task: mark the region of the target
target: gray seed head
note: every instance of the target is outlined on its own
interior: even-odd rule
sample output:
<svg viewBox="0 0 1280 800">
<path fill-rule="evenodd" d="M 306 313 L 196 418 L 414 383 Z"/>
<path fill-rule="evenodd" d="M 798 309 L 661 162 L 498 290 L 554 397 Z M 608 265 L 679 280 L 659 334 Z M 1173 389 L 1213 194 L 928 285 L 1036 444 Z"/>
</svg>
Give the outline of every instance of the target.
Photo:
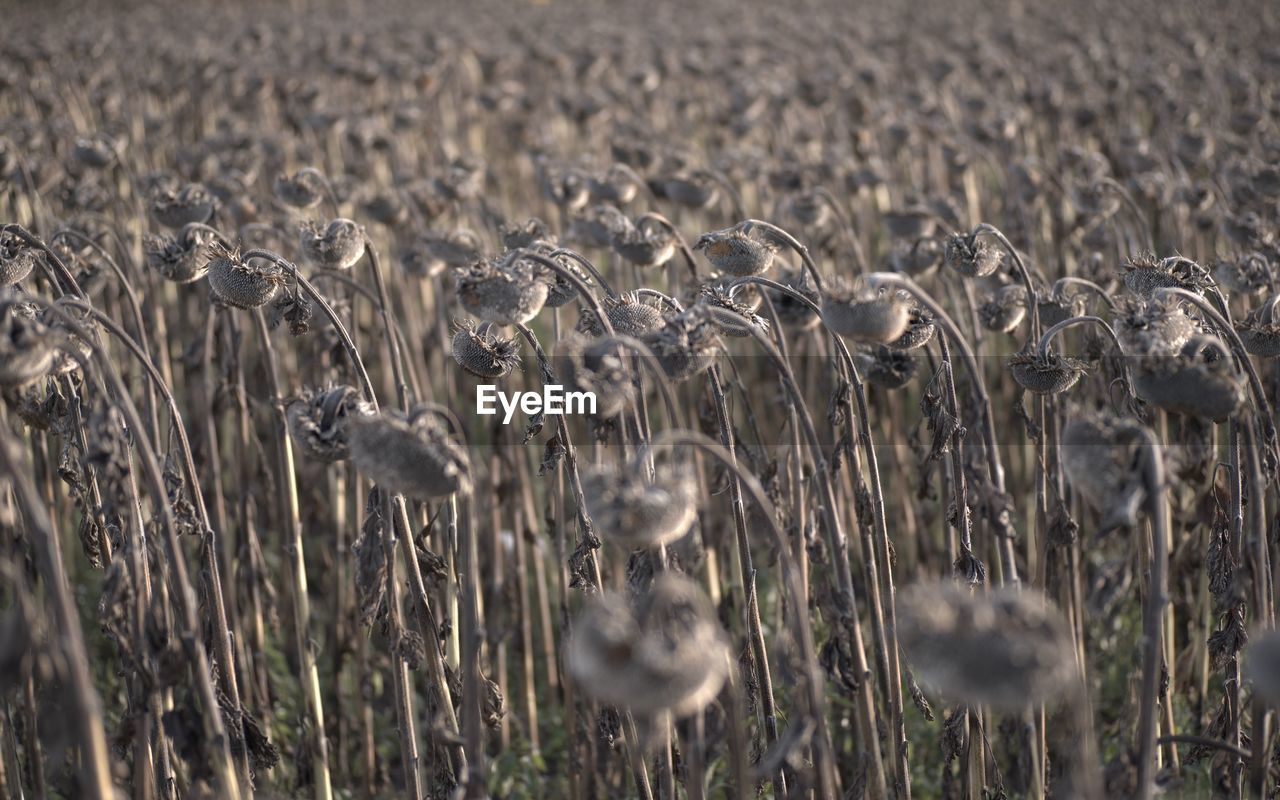
<svg viewBox="0 0 1280 800">
<path fill-rule="evenodd" d="M 1010 588 L 980 593 L 951 581 L 913 585 L 901 593 L 898 608 L 900 641 L 918 678 L 950 700 L 991 707 L 998 711 L 1012 712 L 1075 694 L 1078 675 L 1069 629 L 1062 615 L 1042 595 Z"/>
<path fill-rule="evenodd" d="M 456 330 L 452 342 L 452 357 L 466 371 L 480 378 L 495 379 L 504 377 L 520 364 L 519 347 L 515 338 L 505 339 L 494 334 L 488 323 L 477 328 L 471 321 L 464 321 L 456 324 Z"/>
<path fill-rule="evenodd" d="M 1011 357 L 1008 362 L 1010 370 L 1016 382 L 1026 390 L 1036 394 L 1047 395 L 1061 394 L 1075 385 L 1087 370 L 1087 365 L 1081 361 L 1050 352 L 1042 356 L 1035 347 L 1028 351 L 1022 351 Z"/>
<path fill-rule="evenodd" d="M 176 237 L 168 234 L 150 235 L 143 240 L 148 266 L 158 272 L 167 280 L 180 284 L 192 283 L 204 277 L 208 271 L 213 252 L 214 235 L 206 230 L 186 226 Z"/>
<path fill-rule="evenodd" d="M 29 246 L 17 236 L 9 233 L 0 233 L 0 287 L 13 286 L 25 279 L 35 267 L 38 256 L 36 249 Z"/>
<path fill-rule="evenodd" d="M 1025 287 L 1011 283 L 990 294 L 978 308 L 979 319 L 984 329 L 994 332 L 1011 333 L 1025 317 L 1028 306 Z"/>
<path fill-rule="evenodd" d="M 351 459 L 360 472 L 385 490 L 419 500 L 429 500 L 457 493 L 468 494 L 472 486 L 470 461 L 467 450 L 452 440 L 443 425 L 430 410 L 418 409 L 406 415 L 396 411 L 384 411 L 379 414 L 349 418 L 347 435 Z"/>
<path fill-rule="evenodd" d="M 702 251 L 714 268 L 719 272 L 737 277 L 764 274 L 772 264 L 778 246 L 747 223 L 740 223 L 732 227 L 703 234 L 692 248 L 696 251 Z"/>
<path fill-rule="evenodd" d="M 645 336 L 643 340 L 653 353 L 669 378 L 675 381 L 687 380 L 707 370 L 713 363 L 719 351 L 718 331 L 705 305 L 694 305 L 685 311 L 668 318 L 663 327 Z"/>
<path fill-rule="evenodd" d="M 218 200 L 207 188 L 200 184 L 187 184 L 176 192 L 160 192 L 152 199 L 151 210 L 156 219 L 163 225 L 170 228 L 178 229 L 190 223 L 208 223 L 219 206 Z"/>
<path fill-rule="evenodd" d="M 282 174 L 277 176 L 273 182 L 273 192 L 277 199 L 286 205 L 298 210 L 309 210 L 318 206 L 324 199 L 323 189 L 318 178 L 311 173 L 300 171 L 291 176 Z"/>
<path fill-rule="evenodd" d="M 638 266 L 644 268 L 662 266 L 674 256 L 676 245 L 675 236 L 663 226 L 647 221 L 639 227 L 629 223 L 625 228 L 612 230 L 611 235 L 611 246 L 619 255 Z"/>
<path fill-rule="evenodd" d="M 624 293 L 615 298 L 605 298 L 601 302 L 604 312 L 616 334 L 640 338 L 661 328 L 666 322 L 658 309 L 643 302 L 639 296 L 633 293 Z M 584 307 L 576 327 L 578 332 L 594 336 L 602 336 L 603 330 L 594 311 Z"/>
<path fill-rule="evenodd" d="M 453 271 L 459 301 L 465 310 L 483 320 L 500 325 L 525 324 L 534 318 L 545 305 L 550 289 L 537 269 L 527 261 L 504 259 L 495 259 L 476 263 L 467 268 Z"/>
<path fill-rule="evenodd" d="M 855 341 L 873 344 L 889 344 L 903 336 L 911 324 L 910 301 L 899 292 L 888 289 L 873 289 L 861 283 L 851 283 L 836 277 L 829 282 L 821 304 L 822 318 L 831 330 Z"/>
<path fill-rule="evenodd" d="M 54 338 L 47 326 L 39 320 L 33 308 L 26 304 L 10 301 L 0 304 L 0 387 L 22 387 L 48 374 L 52 368 L 57 354 Z"/>
<path fill-rule="evenodd" d="M 998 249 L 969 235 L 952 235 L 946 239 L 943 260 L 945 265 L 966 277 L 984 277 L 995 273 L 1003 261 L 1003 253 Z"/>
<path fill-rule="evenodd" d="M 582 479 L 587 508 L 602 538 L 614 541 L 627 548 L 634 549 L 653 547 L 675 541 L 687 532 L 697 513 L 697 485 L 687 469 L 677 466 L 669 466 L 659 470 L 654 482 L 648 482 L 645 469 L 639 463 L 623 468 L 611 465 L 597 468 L 585 473 Z"/>
<path fill-rule="evenodd" d="M 300 227 L 300 246 L 303 254 L 309 261 L 319 267 L 338 270 L 346 270 L 355 265 L 364 254 L 366 245 L 365 232 L 362 226 L 349 219 L 338 218 L 331 221 L 323 228 L 309 220 L 302 223 Z"/>
<path fill-rule="evenodd" d="M 372 414 L 373 410 L 354 387 L 344 385 L 322 390 L 306 390 L 286 408 L 286 414 L 290 435 L 300 451 L 312 458 L 325 462 L 335 462 L 348 459 L 350 455 L 348 440 L 348 424 L 351 416 Z"/>
<path fill-rule="evenodd" d="M 256 258 L 246 262 L 241 258 L 238 250 L 228 250 L 215 242 L 211 247 L 211 259 L 208 269 L 209 284 L 216 296 L 226 304 L 240 309 L 250 309 L 262 307 L 270 301 L 279 287 L 286 283 L 287 277 L 283 269 L 273 261 Z"/>
<path fill-rule="evenodd" d="M 648 718 L 658 715 L 686 716 L 706 706 L 718 695 L 729 675 L 731 655 L 727 639 L 705 595 L 691 580 L 673 572 L 665 572 L 655 579 L 650 589 L 634 606 L 621 595 L 609 594 L 592 600 L 574 623 L 565 659 L 578 684 L 600 702 L 626 708 L 639 717 Z"/>
</svg>

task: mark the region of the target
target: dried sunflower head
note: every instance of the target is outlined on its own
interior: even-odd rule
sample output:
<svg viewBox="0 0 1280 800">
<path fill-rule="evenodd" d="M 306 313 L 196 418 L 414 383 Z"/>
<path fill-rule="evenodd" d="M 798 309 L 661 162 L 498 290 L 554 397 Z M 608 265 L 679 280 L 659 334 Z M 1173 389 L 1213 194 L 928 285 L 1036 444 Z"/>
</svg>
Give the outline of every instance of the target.
<svg viewBox="0 0 1280 800">
<path fill-rule="evenodd" d="M 636 197 L 639 187 L 634 179 L 634 173 L 623 165 L 615 164 L 602 172 L 593 173 L 589 178 L 588 185 L 592 202 L 624 205 L 630 202 Z"/>
<path fill-rule="evenodd" d="M 829 280 L 821 303 L 822 317 L 827 326 L 836 333 L 859 342 L 874 344 L 888 344 L 897 340 L 906 333 L 911 323 L 911 304 L 905 295 L 893 289 L 874 289 L 861 282 L 850 282 L 838 277 Z"/>
<path fill-rule="evenodd" d="M 527 248 L 539 243 L 554 244 L 555 238 L 544 221 L 536 217 L 532 217 L 522 222 L 503 222 L 499 228 L 499 237 L 503 247 L 509 250 Z"/>
<path fill-rule="evenodd" d="M 1178 256 L 1157 260 L 1151 256 L 1140 256 L 1127 262 L 1123 268 L 1122 279 L 1127 289 L 1136 296 L 1150 300 L 1156 290 L 1164 288 L 1176 288 L 1185 289 L 1199 294 L 1214 284 L 1207 270 L 1189 259 Z"/>
<path fill-rule="evenodd" d="M 777 244 L 745 221 L 729 228 L 703 234 L 693 246 L 694 250 L 703 252 L 713 267 L 721 273 L 738 277 L 763 274 L 768 270 L 778 249 Z"/>
<path fill-rule="evenodd" d="M 1199 335 L 1191 338 L 1183 347 L 1180 353 L 1159 353 L 1136 358 L 1133 370 L 1134 390 L 1140 398 L 1165 411 L 1222 422 L 1239 410 L 1246 397 L 1245 384 L 1226 345 L 1215 337 Z"/>
<path fill-rule="evenodd" d="M 348 422 L 353 415 L 367 415 L 373 413 L 371 406 L 361 398 L 360 392 L 353 387 L 344 385 L 322 390 L 306 390 L 286 408 L 286 416 L 291 437 L 301 451 L 310 457 L 325 462 L 335 462 L 345 460 L 351 456 L 348 441 Z"/>
<path fill-rule="evenodd" d="M 32 306 L 10 300 L 0 303 L 0 387 L 20 387 L 47 375 L 53 366 L 57 355 L 55 339 L 46 325 L 41 322 Z"/>
<path fill-rule="evenodd" d="M 744 318 L 746 324 L 739 324 L 716 318 L 711 319 L 722 335 L 733 337 L 749 337 L 751 328 L 767 334 L 769 328 L 768 321 L 757 313 L 764 300 L 758 286 L 746 285 L 729 288 L 730 281 L 722 279 L 706 282 L 700 288 L 696 303 L 714 308 L 722 308 Z"/>
<path fill-rule="evenodd" d="M 631 224 L 627 217 L 616 207 L 606 204 L 596 204 L 571 217 L 567 236 L 568 240 L 585 246 L 600 249 L 611 247 L 615 231 L 626 230 Z"/>
<path fill-rule="evenodd" d="M 913 379 L 918 369 L 918 363 L 916 357 L 905 351 L 883 345 L 879 345 L 859 357 L 859 368 L 868 383 L 890 390 L 903 388 Z"/>
<path fill-rule="evenodd" d="M 652 482 L 648 481 L 646 469 L 639 463 L 622 468 L 611 465 L 602 466 L 586 472 L 582 480 L 587 509 L 602 537 L 633 549 L 653 547 L 675 541 L 687 532 L 697 513 L 698 492 L 697 483 L 686 467 L 675 465 L 662 466 Z"/>
<path fill-rule="evenodd" d="M 775 310 L 779 320 L 783 325 L 792 326 L 802 331 L 811 330 L 822 322 L 822 318 L 810 308 L 788 295 L 766 287 L 766 293 Z M 816 304 L 821 305 L 822 298 L 806 268 L 781 268 L 776 277 L 776 282 L 788 287 Z"/>
<path fill-rule="evenodd" d="M 213 233 L 206 229 L 193 226 L 186 226 L 175 236 L 164 234 L 148 236 L 143 240 L 148 266 L 161 274 L 165 279 L 181 284 L 192 283 L 204 277 L 208 271 L 213 252 L 212 246 L 216 239 Z"/>
<path fill-rule="evenodd" d="M 968 234 L 956 234 L 947 238 L 944 250 L 943 263 L 965 277 L 983 277 L 991 275 L 1002 265 L 1003 253 L 999 249 Z"/>
<path fill-rule="evenodd" d="M 567 647 L 566 661 L 577 682 L 597 701 L 626 708 L 641 718 L 667 713 L 680 718 L 705 707 L 718 695 L 729 675 L 731 654 L 727 640 L 706 597 L 692 581 L 674 572 L 663 572 L 634 606 L 621 596 L 609 594 L 593 599 L 575 622 Z"/>
<path fill-rule="evenodd" d="M 1025 317 L 1028 305 L 1025 288 L 1017 284 L 1009 284 L 988 295 L 978 308 L 979 321 L 985 329 L 992 332 L 1011 333 Z"/>
<path fill-rule="evenodd" d="M 611 230 L 611 245 L 616 252 L 628 261 L 642 268 L 662 266 L 674 256 L 676 245 L 675 236 L 664 227 L 650 220 L 646 220 L 637 226 L 628 222 L 627 227 Z"/>
<path fill-rule="evenodd" d="M 26 278 L 34 268 L 39 255 L 37 250 L 15 235 L 4 231 L 0 236 L 0 287 L 15 285 Z"/>
<path fill-rule="evenodd" d="M 364 254 L 366 243 L 365 232 L 362 226 L 349 219 L 336 218 L 323 227 L 308 219 L 300 225 L 300 245 L 302 253 L 312 263 L 319 267 L 330 269 L 345 270 L 355 265 Z"/>
<path fill-rule="evenodd" d="M 604 298 L 601 302 L 604 312 L 616 334 L 640 338 L 661 328 L 666 322 L 658 309 L 643 302 L 640 296 L 634 293 L 623 293 L 614 298 Z M 575 328 L 578 332 L 600 337 L 604 332 L 594 311 L 585 307 Z"/>
<path fill-rule="evenodd" d="M 1280 355 L 1280 319 L 1276 312 L 1276 306 L 1280 301 L 1280 295 L 1269 300 L 1248 314 L 1244 320 L 1235 323 L 1236 331 L 1247 352 L 1263 358 L 1271 358 Z"/>
<path fill-rule="evenodd" d="M 418 409 L 406 415 L 396 411 L 384 411 L 379 414 L 349 417 L 347 436 L 352 461 L 362 474 L 388 491 L 422 501 L 458 493 L 469 493 L 472 485 L 470 460 L 467 451 L 450 437 L 442 422 L 430 410 Z"/>
<path fill-rule="evenodd" d="M 715 204 L 719 197 L 719 185 L 711 173 L 704 170 L 692 170 L 675 173 L 663 181 L 663 191 L 666 198 L 681 206 L 692 209 L 705 209 Z"/>
<path fill-rule="evenodd" d="M 645 336 L 643 340 L 653 353 L 669 378 L 675 381 L 683 381 L 702 373 L 712 365 L 719 350 L 718 331 L 705 305 L 695 305 L 683 312 L 669 317 L 664 326 Z"/>
<path fill-rule="evenodd" d="M 495 334 L 490 323 L 485 323 L 478 327 L 470 321 L 463 321 L 456 324 L 452 345 L 452 356 L 463 369 L 480 378 L 495 379 L 504 377 L 520 365 L 519 346 L 515 338 L 505 339 Z"/>
<path fill-rule="evenodd" d="M 167 227 L 177 229 L 191 223 L 208 223 L 219 206 L 217 198 L 202 184 L 187 184 L 175 192 L 169 191 L 159 192 L 152 198 L 151 207 L 152 213 L 161 224 Z"/>
<path fill-rule="evenodd" d="M 318 176 L 308 170 L 301 170 L 291 175 L 280 174 L 274 179 L 272 187 L 275 197 L 286 205 L 298 210 L 307 210 L 317 207 L 324 199 L 323 187 Z"/>
<path fill-rule="evenodd" d="M 259 308 L 267 304 L 275 294 L 278 288 L 286 283 L 288 277 L 282 267 L 273 261 L 264 258 L 242 259 L 238 250 L 229 250 L 216 242 L 211 246 L 211 258 L 208 268 L 209 284 L 218 298 L 228 305 L 243 309 Z"/>
<path fill-rule="evenodd" d="M 1117 311 L 1113 324 L 1118 339 L 1127 353 L 1142 354 L 1177 353 L 1197 332 L 1197 323 L 1186 313 L 1181 302 L 1170 299 L 1147 301 L 1135 298 L 1123 298 L 1118 304 Z"/>
<path fill-rule="evenodd" d="M 483 244 L 479 234 L 467 228 L 458 228 L 447 231 L 429 230 L 422 235 L 422 240 L 428 252 L 445 265 L 452 268 L 465 268 L 483 259 Z"/>
<path fill-rule="evenodd" d="M 534 318 L 545 305 L 549 292 L 549 288 L 540 271 L 527 261 L 507 257 L 477 262 L 466 268 L 454 270 L 454 275 L 459 301 L 468 312 L 486 321 L 501 325 L 525 324 Z"/>
<path fill-rule="evenodd" d="M 1215 276 L 1218 281 L 1232 291 L 1244 294 L 1257 295 L 1270 289 L 1274 281 L 1274 270 L 1267 256 L 1260 252 L 1255 251 L 1245 254 L 1236 259 L 1220 261 L 1215 270 Z"/>
<path fill-rule="evenodd" d="M 1081 361 L 1051 352 L 1043 354 L 1033 347 L 1030 351 L 1022 351 L 1010 357 L 1008 364 L 1015 381 L 1026 390 L 1036 394 L 1050 395 L 1062 393 L 1075 385 L 1087 370 L 1087 365 Z"/>
<path fill-rule="evenodd" d="M 889 344 L 890 347 L 901 350 L 914 350 L 925 346 L 933 337 L 936 331 L 936 326 L 931 312 L 921 306 L 912 304 L 909 310 L 909 325 L 902 335 Z"/>
<path fill-rule="evenodd" d="M 958 583 L 949 581 L 915 584 L 901 593 L 898 607 L 900 640 L 914 671 L 922 682 L 950 699 L 1010 713 L 1072 695 L 1077 690 L 1078 674 L 1072 639 L 1064 618 L 1042 595 L 1009 587 L 987 592 L 974 591 Z"/>
</svg>

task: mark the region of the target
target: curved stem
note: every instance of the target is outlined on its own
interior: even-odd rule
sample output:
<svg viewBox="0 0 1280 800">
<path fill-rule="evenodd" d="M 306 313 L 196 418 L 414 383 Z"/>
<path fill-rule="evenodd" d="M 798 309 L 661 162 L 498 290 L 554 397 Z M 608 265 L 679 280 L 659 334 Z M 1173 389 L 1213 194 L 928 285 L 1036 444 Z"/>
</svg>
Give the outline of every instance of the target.
<svg viewBox="0 0 1280 800">
<path fill-rule="evenodd" d="M 576 251 L 566 248 L 557 248 L 551 252 L 549 257 L 553 259 L 562 256 L 570 258 L 576 262 L 596 280 L 605 291 L 608 298 L 616 298 L 617 294 L 604 276 L 589 259 Z"/>
<path fill-rule="evenodd" d="M 989 235 L 997 240 L 1013 262 L 1023 282 L 1027 295 L 1032 319 L 1031 336 L 1034 342 L 1040 335 L 1041 329 L 1038 306 L 1038 300 L 1031 277 L 1030 273 L 1017 250 L 999 229 L 987 223 L 978 223 L 969 236 L 974 239 L 983 234 Z"/>
<path fill-rule="evenodd" d="M 349 333 L 330 304 L 298 270 L 296 266 L 274 252 L 262 249 L 255 249 L 242 254 L 242 260 L 247 261 L 253 258 L 262 258 L 270 260 L 289 272 L 297 283 L 320 308 L 338 333 L 341 342 L 356 371 L 365 400 L 377 408 L 376 393 L 369 378 L 362 359 Z"/>
<path fill-rule="evenodd" d="M 1060 287 L 1068 285 L 1078 285 L 1093 291 L 1099 298 L 1103 300 L 1110 310 L 1115 311 L 1117 307 L 1114 301 L 1106 290 L 1096 283 L 1086 279 L 1074 276 L 1065 276 L 1055 281 L 1051 290 L 1052 294 L 1057 294 Z"/>
<path fill-rule="evenodd" d="M 822 277 L 806 246 L 801 243 L 793 236 L 777 225 L 753 218 L 745 220 L 749 226 L 760 228 L 783 240 L 799 256 L 814 282 L 816 289 L 821 293 L 824 289 Z"/>
</svg>

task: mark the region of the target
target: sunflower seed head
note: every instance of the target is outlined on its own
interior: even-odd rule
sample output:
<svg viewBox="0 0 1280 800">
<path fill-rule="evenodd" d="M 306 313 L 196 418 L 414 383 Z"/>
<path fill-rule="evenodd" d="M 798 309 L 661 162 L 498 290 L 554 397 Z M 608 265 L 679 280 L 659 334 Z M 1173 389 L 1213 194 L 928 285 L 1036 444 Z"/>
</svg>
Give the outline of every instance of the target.
<svg viewBox="0 0 1280 800">
<path fill-rule="evenodd" d="M 890 344 L 906 334 L 911 322 L 910 302 L 901 293 L 891 289 L 873 289 L 860 282 L 850 282 L 838 277 L 830 280 L 821 304 L 822 318 L 831 330 L 855 341 L 874 344 Z"/>
<path fill-rule="evenodd" d="M 1223 422 L 1243 405 L 1246 394 L 1244 379 L 1237 370 L 1225 344 L 1215 337 L 1200 335 L 1190 338 L 1179 354 L 1163 353 L 1142 356 L 1134 360 L 1134 389 L 1139 397 L 1157 407 L 1169 412 Z"/>
<path fill-rule="evenodd" d="M 272 185 L 273 193 L 279 201 L 297 210 L 308 210 L 316 207 L 324 200 L 323 189 L 318 178 L 309 172 L 300 171 L 292 175 L 279 174 L 274 180 Z"/>
<path fill-rule="evenodd" d="M 661 328 L 666 322 L 658 309 L 643 302 L 636 293 L 624 293 L 615 298 L 604 298 L 601 304 L 608 319 L 616 334 L 640 338 Z M 593 336 L 600 336 L 604 333 L 595 312 L 585 307 L 576 326 L 576 331 Z"/>
<path fill-rule="evenodd" d="M 1138 465 L 1138 448 L 1134 441 L 1134 423 L 1117 419 L 1099 412 L 1076 410 L 1060 434 L 1059 455 L 1065 473 L 1071 485 L 1089 505 L 1104 514 L 1100 532 L 1135 525 L 1146 495 Z"/>
<path fill-rule="evenodd" d="M 997 248 L 970 235 L 957 234 L 947 238 L 944 249 L 943 261 L 945 265 L 967 278 L 990 276 L 998 270 L 1003 260 L 1003 253 Z"/>
<path fill-rule="evenodd" d="M 671 232 L 657 224 L 645 224 L 638 226 L 628 223 L 626 227 L 611 230 L 610 244 L 619 255 L 638 266 L 644 268 L 662 266 L 674 256 L 676 245 L 675 237 Z"/>
<path fill-rule="evenodd" d="M 15 235 L 6 232 L 0 234 L 0 287 L 15 285 L 26 278 L 34 268 L 39 255 L 36 249 L 31 247 L 25 242 Z"/>
<path fill-rule="evenodd" d="M 763 299 L 758 287 L 750 285 L 728 288 L 729 280 L 720 280 L 707 282 L 700 287 L 696 303 L 710 307 L 722 308 L 744 318 L 746 324 L 738 324 L 717 319 L 712 320 L 721 334 L 732 337 L 749 337 L 751 328 L 767 334 L 769 327 L 768 321 L 757 313 L 757 309 L 762 305 Z"/>
<path fill-rule="evenodd" d="M 1051 352 L 1043 355 L 1033 348 L 1031 351 L 1023 351 L 1016 354 L 1009 359 L 1010 370 L 1016 382 L 1025 389 L 1036 394 L 1048 395 L 1059 394 L 1073 387 L 1086 371 L 1087 366 L 1084 362 Z"/>
<path fill-rule="evenodd" d="M 1061 614 L 1042 596 L 1008 587 L 988 592 L 976 591 L 956 581 L 916 584 L 901 593 L 898 607 L 900 640 L 917 677 L 945 697 L 1010 713 L 1074 694 L 1078 679 L 1076 661 L 1069 630 Z"/>
<path fill-rule="evenodd" d="M 520 366 L 519 347 L 516 338 L 505 339 L 494 334 L 488 324 L 478 327 L 470 321 L 463 321 L 455 324 L 455 334 L 452 340 L 452 356 L 464 370 L 480 378 L 493 379 L 505 377 L 515 368 Z"/>
<path fill-rule="evenodd" d="M 661 364 L 668 377 L 675 381 L 683 381 L 702 373 L 712 365 L 719 350 L 718 332 L 705 305 L 695 305 L 683 312 L 669 317 L 663 327 L 645 336 L 643 340 Z"/>
<path fill-rule="evenodd" d="M 459 301 L 468 312 L 486 321 L 501 325 L 524 324 L 533 319 L 545 305 L 550 289 L 539 272 L 528 261 L 505 259 L 492 259 L 475 263 L 469 267 L 455 270 L 454 275 Z"/>
<path fill-rule="evenodd" d="M 190 223 L 208 223 L 219 207 L 218 199 L 202 184 L 187 184 L 176 192 L 170 191 L 159 192 L 152 198 L 151 210 L 156 219 L 163 225 L 170 228 L 178 229 Z"/>
<path fill-rule="evenodd" d="M 1028 306 L 1025 287 L 1015 284 L 1009 284 L 988 295 L 978 308 L 979 319 L 984 329 L 994 332 L 1011 333 L 1025 317 Z"/>
<path fill-rule="evenodd" d="M 284 270 L 276 263 L 267 259 L 254 258 L 247 261 L 243 260 L 238 249 L 229 250 L 217 242 L 210 245 L 211 258 L 208 268 L 209 285 L 218 299 L 230 306 L 243 309 L 259 308 L 267 304 L 275 294 L 278 288 L 286 283 L 287 277 Z"/>
<path fill-rule="evenodd" d="M 860 369 L 869 383 L 891 390 L 903 388 L 913 379 L 918 369 L 918 363 L 916 357 L 901 349 L 880 345 L 859 357 Z"/>
<path fill-rule="evenodd" d="M 144 240 L 144 249 L 149 267 L 160 273 L 165 279 L 181 284 L 193 283 L 207 274 L 212 254 L 212 244 L 216 239 L 210 231 L 190 227 L 185 227 L 176 237 L 168 234 L 148 235 Z"/>
<path fill-rule="evenodd" d="M 604 466 L 584 474 L 582 479 L 585 499 L 592 519 L 603 538 L 615 541 L 627 548 L 654 547 L 675 541 L 686 533 L 697 512 L 697 484 L 685 468 L 672 466 L 660 471 L 653 482 L 649 482 L 643 469 Z"/>
<path fill-rule="evenodd" d="M 348 417 L 347 437 L 352 462 L 361 473 L 385 490 L 420 500 L 426 500 L 456 493 L 469 493 L 472 485 L 470 460 L 466 450 L 450 438 L 442 423 L 430 411 L 419 409 L 406 415 L 396 411 L 384 411 L 378 414 Z"/>
<path fill-rule="evenodd" d="M 291 437 L 301 451 L 311 458 L 326 462 L 342 461 L 351 457 L 348 442 L 348 422 L 353 415 L 368 415 L 373 413 L 372 407 L 362 399 L 359 392 L 354 387 L 342 385 L 322 390 L 306 390 L 286 408 L 286 416 Z"/>
<path fill-rule="evenodd" d="M 589 391 L 597 396 L 597 416 L 602 419 L 614 418 L 635 401 L 635 387 L 621 357 L 612 346 L 602 345 L 586 335 L 576 332 L 570 332 L 557 343 L 557 373 L 569 391 Z"/>
<path fill-rule="evenodd" d="M 1176 256 L 1158 260 L 1150 255 L 1142 255 L 1130 260 L 1124 265 L 1121 277 L 1127 289 L 1136 296 L 1150 300 L 1156 290 L 1164 288 L 1181 288 L 1200 294 L 1214 284 L 1206 269 L 1188 259 Z"/>
<path fill-rule="evenodd" d="M 702 251 L 716 271 L 737 277 L 764 274 L 772 264 L 778 245 L 746 222 L 728 228 L 703 234 L 692 247 L 696 251 Z"/>
<path fill-rule="evenodd" d="M 604 703 L 625 707 L 641 718 L 670 714 L 680 718 L 707 706 L 719 693 L 729 675 L 731 650 L 708 600 L 693 582 L 675 572 L 665 572 L 655 579 L 647 594 L 633 605 L 620 595 L 605 595 L 591 601 L 574 624 L 566 656 L 570 670 L 587 693 Z"/>
<path fill-rule="evenodd" d="M 57 354 L 54 339 L 46 325 L 39 320 L 34 308 L 29 305 L 12 301 L 0 303 L 0 387 L 21 387 L 45 376 L 52 369 Z"/>
<path fill-rule="evenodd" d="M 521 222 L 504 222 L 499 228 L 499 237 L 504 248 L 510 250 L 528 248 L 539 242 L 554 244 L 555 237 L 551 233 L 545 222 L 538 218 L 533 217 Z"/>
<path fill-rule="evenodd" d="M 305 257 L 316 266 L 329 269 L 344 270 L 351 268 L 364 255 L 366 243 L 364 228 L 351 220 L 338 217 L 322 227 L 313 221 L 307 220 L 300 225 L 300 248 Z"/>
</svg>

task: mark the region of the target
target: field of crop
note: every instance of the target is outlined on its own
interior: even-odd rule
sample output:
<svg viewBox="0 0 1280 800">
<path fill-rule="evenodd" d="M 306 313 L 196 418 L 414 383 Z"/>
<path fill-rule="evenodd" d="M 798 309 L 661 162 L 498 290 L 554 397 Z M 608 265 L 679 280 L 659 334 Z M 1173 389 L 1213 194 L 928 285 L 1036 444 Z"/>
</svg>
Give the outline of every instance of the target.
<svg viewBox="0 0 1280 800">
<path fill-rule="evenodd" d="M 6 7 L 0 50 L 0 800 L 334 798 L 571 800 L 1275 798 L 1280 795 L 1280 633 L 1276 630 L 1280 506 L 1280 5 L 1272 1 L 933 0 L 413 2 L 53 2 Z"/>
</svg>

